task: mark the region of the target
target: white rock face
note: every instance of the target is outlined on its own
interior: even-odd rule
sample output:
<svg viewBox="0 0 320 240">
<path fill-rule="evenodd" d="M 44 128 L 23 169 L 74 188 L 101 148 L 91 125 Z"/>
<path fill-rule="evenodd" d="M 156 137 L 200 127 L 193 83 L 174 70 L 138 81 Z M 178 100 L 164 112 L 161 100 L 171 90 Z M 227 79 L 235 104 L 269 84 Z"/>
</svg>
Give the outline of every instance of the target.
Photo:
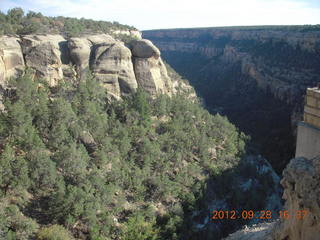
<svg viewBox="0 0 320 240">
<path fill-rule="evenodd" d="M 91 49 L 90 50 L 91 45 L 89 41 L 85 38 L 72 38 L 68 41 L 68 45 L 70 53 L 70 57 L 73 64 L 76 65 L 78 74 L 82 74 L 80 73 L 89 66 L 89 61 Z"/>
<path fill-rule="evenodd" d="M 148 58 L 152 57 L 159 58 L 160 56 L 160 52 L 158 48 L 154 45 L 153 44 L 150 40 L 142 39 L 143 40 L 138 40 L 133 42 L 132 45 L 132 53 L 134 57 L 144 58 Z"/>
<path fill-rule="evenodd" d="M 142 40 L 134 41 L 131 48 L 133 57 L 134 70 L 139 87 L 154 95 L 160 93 L 167 94 L 171 94 L 173 89 L 171 80 L 168 76 L 166 68 L 160 56 L 160 52 L 158 48 L 153 45 L 151 41 L 142 39 Z"/>
<path fill-rule="evenodd" d="M 47 80 L 50 86 L 55 86 L 59 81 L 63 79 L 63 65 L 68 64 L 69 60 L 69 52 L 67 46 L 67 40 L 60 35 L 29 35 L 21 37 L 22 41 L 21 47 L 23 52 L 25 56 L 25 65 L 35 70 L 36 76 L 43 78 Z"/>
<path fill-rule="evenodd" d="M 115 43 L 111 45 L 109 44 L 104 45 L 100 45 L 95 52 L 95 60 L 92 67 L 93 72 L 97 79 L 101 81 L 102 85 L 110 92 L 117 96 L 126 95 L 136 91 L 138 85 L 135 76 L 131 59 L 131 51 L 121 43 Z"/>
<path fill-rule="evenodd" d="M 6 36 L 2 36 L 1 38 L 0 36 L 0 84 L 3 86 L 7 85 L 6 84 L 8 79 L 17 77 L 23 73 L 25 66 L 23 57 L 21 49 L 19 42 L 19 38 L 15 37 Z"/>
<path fill-rule="evenodd" d="M 60 35 L 28 35 L 19 37 L 12 37 L 4 36 L 0 38 L 0 84 L 3 88 L 10 77 L 15 78 L 22 74 L 26 66 L 35 70 L 35 76 L 46 79 L 50 86 L 54 86 L 62 79 L 69 81 L 81 80 L 86 74 L 90 69 L 110 95 L 117 99 L 136 91 L 137 87 L 141 87 L 153 95 L 161 93 L 171 95 L 173 91 L 172 81 L 168 76 L 166 68 L 160 57 L 160 52 L 158 48 L 153 45 L 151 41 L 143 39 L 137 40 L 133 42 L 130 49 L 121 42 L 106 34 L 100 34 L 98 35 L 89 35 L 67 39 Z"/>
</svg>

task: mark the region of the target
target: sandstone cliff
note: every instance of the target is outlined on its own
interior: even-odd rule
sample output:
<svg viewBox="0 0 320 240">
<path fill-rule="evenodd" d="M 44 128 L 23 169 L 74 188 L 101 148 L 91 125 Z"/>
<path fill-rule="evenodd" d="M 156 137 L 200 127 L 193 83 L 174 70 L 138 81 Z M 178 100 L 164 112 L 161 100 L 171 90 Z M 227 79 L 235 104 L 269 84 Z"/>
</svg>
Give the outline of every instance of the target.
<svg viewBox="0 0 320 240">
<path fill-rule="evenodd" d="M 173 85 L 173 80 L 169 78 L 166 68 L 161 58 L 159 49 L 150 41 L 142 39 L 135 33 L 120 32 L 117 34 L 135 34 L 137 40 L 130 43 L 126 44 L 106 34 L 81 36 L 83 37 L 66 38 L 61 35 L 35 35 L 13 36 L 4 36 L 0 37 L 0 86 L 5 89 L 9 79 L 18 77 L 23 73 L 26 67 L 33 69 L 36 77 L 46 79 L 50 86 L 54 87 L 57 83 L 63 79 L 70 81 L 76 81 L 81 79 L 90 69 L 111 97 L 118 99 L 134 92 L 139 86 L 154 96 L 161 93 L 170 95 L 174 92 Z"/>
<path fill-rule="evenodd" d="M 320 215 L 320 191 L 319 187 L 320 177 L 320 165 L 319 158 L 309 160 L 302 158 L 297 158 L 292 160 L 283 173 L 283 178 L 281 183 L 284 188 L 284 192 L 283 197 L 286 202 L 284 207 L 291 216 L 287 219 L 282 219 L 275 228 L 274 233 L 274 240 L 314 240 L 319 239 L 320 231 L 320 225 L 319 221 Z"/>
</svg>

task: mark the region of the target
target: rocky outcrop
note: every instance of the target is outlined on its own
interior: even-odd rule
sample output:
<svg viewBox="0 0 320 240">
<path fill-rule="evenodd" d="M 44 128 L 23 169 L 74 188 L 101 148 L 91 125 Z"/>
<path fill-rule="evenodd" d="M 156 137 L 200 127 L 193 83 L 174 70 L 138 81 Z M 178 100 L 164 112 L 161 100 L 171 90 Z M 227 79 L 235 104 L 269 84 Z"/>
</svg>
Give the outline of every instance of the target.
<svg viewBox="0 0 320 240">
<path fill-rule="evenodd" d="M 18 37 L 14 37 L 4 36 L 0 38 L 0 84 L 4 89 L 9 78 L 21 75 L 26 67 L 33 69 L 36 77 L 43 78 L 53 87 L 62 79 L 69 81 L 81 80 L 85 76 L 87 71 L 91 70 L 111 97 L 118 99 L 136 91 L 137 87 L 140 86 L 153 95 L 162 93 L 171 95 L 173 91 L 171 79 L 169 78 L 164 64 L 161 59 L 159 49 L 153 45 L 151 41 L 143 39 L 136 33 L 129 32 L 128 34 L 135 35 L 137 40 L 129 48 L 122 42 L 107 34 L 93 35 L 85 35 L 81 37 L 67 39 L 60 35 L 29 35 Z"/>
<path fill-rule="evenodd" d="M 69 60 L 69 55 L 67 47 L 67 40 L 60 35 L 29 35 L 21 37 L 21 45 L 23 53 L 25 57 L 25 62 L 26 66 L 34 70 L 37 77 L 46 79 L 50 86 L 56 86 L 59 80 L 63 79 L 63 70 L 66 66 L 62 66 L 68 64 Z"/>
<path fill-rule="evenodd" d="M 140 31 L 136 30 L 116 30 L 112 31 L 112 34 L 117 35 L 124 35 L 137 39 L 142 39 L 142 35 Z"/>
<path fill-rule="evenodd" d="M 23 55 L 21 49 L 19 42 L 20 39 L 17 37 L 8 36 L 4 36 L 0 37 L 0 83 L 3 88 L 7 83 L 7 79 L 14 78 L 18 76 L 23 72 L 25 67 Z"/>
<path fill-rule="evenodd" d="M 144 40 L 146 39 L 142 40 L 134 41 L 132 44 L 132 53 L 134 57 L 147 58 L 153 57 L 158 58 L 160 57 L 160 52 L 158 48 L 154 46 L 152 42 L 149 40 Z"/>
<path fill-rule="evenodd" d="M 133 65 L 131 59 L 132 56 L 130 50 L 121 43 L 115 43 L 113 44 L 103 44 L 97 47 L 95 53 L 95 60 L 92 67 L 93 72 L 96 77 L 102 84 L 105 88 L 116 96 L 126 95 L 135 92 L 136 88 L 138 87 L 134 72 Z"/>
<path fill-rule="evenodd" d="M 172 84 L 171 80 L 168 76 L 166 68 L 160 56 L 160 51 L 153 45 L 151 41 L 147 40 L 139 40 L 133 42 L 131 48 L 133 56 L 133 61 L 136 78 L 139 86 L 146 90 L 152 94 L 158 93 L 168 94 L 172 94 Z"/>
<path fill-rule="evenodd" d="M 93 55 L 98 45 L 103 44 L 108 45 L 115 43 L 116 41 L 114 38 L 109 35 L 105 34 L 102 34 L 98 35 L 92 35 L 80 37 L 76 37 L 69 39 L 68 44 L 69 50 L 72 63 L 77 67 L 77 71 L 79 75 L 80 75 L 85 72 L 86 69 L 89 69 L 90 62 L 94 57 Z"/>
<path fill-rule="evenodd" d="M 81 74 L 85 69 L 89 67 L 89 62 L 91 49 L 90 48 L 90 43 L 87 39 L 77 38 L 71 38 L 68 42 L 68 46 L 69 48 L 71 61 L 75 64 L 78 74 L 81 75 Z"/>
<path fill-rule="evenodd" d="M 62 65 L 61 61 L 59 57 L 59 52 L 54 45 L 49 42 L 45 43 L 42 43 L 33 47 L 31 47 L 25 56 L 26 64 L 29 67 L 35 70 L 37 77 L 41 78 L 45 78 L 49 84 L 49 86 L 53 86 L 57 85 L 58 81 L 63 78 Z"/>
<path fill-rule="evenodd" d="M 287 210 L 290 215 L 287 219 L 282 219 L 276 227 L 274 231 L 274 240 L 314 240 L 319 239 L 320 233 L 320 191 L 319 187 L 320 181 L 320 158 L 309 160 L 302 158 L 297 158 L 290 161 L 283 173 L 283 178 L 281 183 L 284 188 L 283 198 L 285 199 L 285 210 Z"/>
</svg>

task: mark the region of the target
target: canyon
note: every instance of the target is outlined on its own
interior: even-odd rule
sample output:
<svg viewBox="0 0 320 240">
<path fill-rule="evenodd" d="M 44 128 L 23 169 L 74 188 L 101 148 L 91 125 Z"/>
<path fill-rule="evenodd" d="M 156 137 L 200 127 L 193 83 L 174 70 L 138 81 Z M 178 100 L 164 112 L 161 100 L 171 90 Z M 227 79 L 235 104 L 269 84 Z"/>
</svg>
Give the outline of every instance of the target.
<svg viewBox="0 0 320 240">
<path fill-rule="evenodd" d="M 306 89 L 317 85 L 320 76 L 319 65 L 320 32 L 303 27 L 290 28 L 284 27 L 247 27 L 243 28 L 186 29 L 145 31 L 142 38 L 138 32 L 129 30 L 115 33 L 135 37 L 126 43 L 109 34 L 83 34 L 77 37 L 66 37 L 60 34 L 6 35 L 0 37 L 0 76 L 1 96 L 11 101 L 13 105 L 6 109 L 2 106 L 3 119 L 8 114 L 21 113 L 20 109 L 29 109 L 28 99 L 16 103 L 15 94 L 19 94 L 23 100 L 23 86 L 36 87 L 30 94 L 41 94 L 44 80 L 48 88 L 47 103 L 40 97 L 36 100 L 54 111 L 54 106 L 59 106 L 57 113 L 62 120 L 65 114 L 74 120 L 77 113 L 82 120 L 66 121 L 65 132 L 75 130 L 73 137 L 81 152 L 87 153 L 95 168 L 85 167 L 81 170 L 88 176 L 92 170 L 105 174 L 96 182 L 90 179 L 93 189 L 114 173 L 117 185 L 120 178 L 124 186 L 113 189 L 106 187 L 109 196 L 115 196 L 104 209 L 118 208 L 117 212 L 110 214 L 113 229 L 103 229 L 107 220 L 102 219 L 100 207 L 92 211 L 98 220 L 93 227 L 79 214 L 72 224 L 60 221 L 78 239 L 96 235 L 95 228 L 104 236 L 122 233 L 125 237 L 130 223 L 134 228 L 149 226 L 143 221 L 156 217 L 164 238 L 176 237 L 194 239 L 220 239 L 237 230 L 245 224 L 258 224 L 230 235 L 227 239 L 313 240 L 319 231 L 319 159 L 295 158 L 289 163 L 295 149 L 296 123 L 302 119 L 303 100 Z M 214 209 L 238 209 L 269 210 L 275 213 L 282 209 L 280 179 L 278 175 L 282 175 L 284 210 L 292 212 L 308 209 L 308 216 L 303 219 L 280 219 L 269 224 L 257 219 L 233 221 L 222 219 L 213 223 L 211 214 Z M 40 227 L 44 232 L 48 223 L 56 223 L 47 206 L 60 206 L 68 197 L 57 198 L 53 195 L 49 198 L 41 192 L 28 189 L 33 196 L 25 201 L 27 207 L 21 207 L 17 212 L 35 226 L 28 235 L 34 236 Z M 40 151 L 55 156 L 47 159 L 59 163 L 59 151 L 64 147 L 62 143 L 57 150 L 50 146 L 64 134 L 49 138 L 44 130 L 36 125 L 41 117 L 37 111 L 31 111 L 35 116 L 29 125 L 36 126 L 44 143 Z M 147 161 L 151 161 L 157 172 L 168 166 L 161 179 L 150 176 L 140 183 L 145 189 L 136 189 L 144 171 L 151 171 Z M 75 86 L 74 93 L 69 92 L 63 101 L 55 94 L 61 81 Z M 68 165 L 59 165 L 56 171 L 59 176 L 64 175 L 66 183 L 78 175 L 68 175 Z M 214 116 L 196 106 L 190 97 L 196 98 L 193 87 L 202 99 L 205 106 Z M 144 207 L 149 209 L 141 222 L 128 219 L 128 215 L 144 211 Z M 153 115 L 146 110 L 147 101 L 139 87 L 152 96 Z M 46 121 L 50 134 L 56 134 L 59 128 L 53 128 L 56 114 L 52 114 L 50 125 Z M 251 141 L 220 115 L 226 116 L 242 131 L 252 136 Z M 91 72 L 99 84 L 92 89 L 87 75 Z M 174 196 L 180 188 L 168 189 L 180 181 L 183 191 L 181 196 Z M 92 112 L 102 101 L 107 106 L 98 114 Z M 98 98 L 101 88 L 107 92 L 108 102 Z M 8 195 L 0 209 L 6 209 L 12 202 Z M 71 97 L 75 113 L 62 106 L 67 105 Z M 10 79 L 20 79 L 20 83 L 12 90 Z M 130 165 L 135 163 L 127 174 L 117 174 Z M 183 89 L 190 98 L 181 98 L 177 93 Z M 58 207 L 54 215 L 58 220 L 63 211 Z M 10 228 L 0 231 L 0 236 L 8 236 Z M 83 157 L 70 158 L 77 166 Z M 22 103 L 25 108 L 9 109 Z M 25 75 L 31 74 L 31 80 L 20 78 Z M 167 195 L 159 190 L 168 186 Z M 190 80 L 190 84 L 182 79 L 179 74 Z M 28 161 L 38 161 L 32 155 L 36 148 Z M 134 199 L 138 191 L 143 197 Z M 1 140 L 9 145 L 8 137 Z M 127 186 L 129 181 L 133 187 L 131 191 Z M 92 192 L 86 192 L 83 196 L 91 196 Z M 25 228 L 16 232 L 23 235 Z M 79 124 L 80 134 L 74 123 Z M 26 153 L 30 150 L 21 145 Z M 71 206 L 67 210 L 74 214 Z M 136 103 L 137 110 L 131 110 Z M 103 115 L 102 121 L 95 121 Z M 101 205 L 106 204 L 101 197 Z M 3 129 L 10 128 L 7 124 Z"/>
<path fill-rule="evenodd" d="M 297 122 L 301 120 L 305 92 L 307 87 L 313 87 L 317 85 L 320 78 L 320 32 L 317 27 L 307 26 L 262 26 L 260 27 L 234 27 L 186 29 L 152 30 L 143 32 L 143 37 L 152 40 L 161 51 L 163 57 L 179 74 L 188 79 L 202 99 L 210 112 L 225 115 L 242 131 L 251 136 L 255 146 L 252 146 L 252 151 L 258 151 L 269 160 L 279 175 L 290 159 L 294 156 L 296 131 Z"/>
</svg>

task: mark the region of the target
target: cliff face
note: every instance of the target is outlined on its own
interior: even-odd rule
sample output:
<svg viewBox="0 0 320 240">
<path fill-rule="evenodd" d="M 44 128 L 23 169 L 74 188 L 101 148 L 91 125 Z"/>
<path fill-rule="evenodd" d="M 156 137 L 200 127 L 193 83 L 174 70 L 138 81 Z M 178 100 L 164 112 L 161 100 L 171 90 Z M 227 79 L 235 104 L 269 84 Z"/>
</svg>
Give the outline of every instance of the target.
<svg viewBox="0 0 320 240">
<path fill-rule="evenodd" d="M 320 180 L 319 176 L 320 170 L 320 165 L 319 158 L 309 160 L 302 158 L 298 158 L 291 160 L 290 164 L 285 169 L 281 183 L 284 188 L 284 192 L 283 197 L 286 201 L 285 208 L 291 216 L 286 219 L 282 219 L 276 227 L 275 230 L 275 240 L 281 240 L 287 239 L 292 240 L 314 240 L 319 238 L 320 226 L 319 222 L 320 212 L 320 195 L 319 184 Z"/>
<path fill-rule="evenodd" d="M 297 31 L 273 30 L 237 30 L 235 29 L 221 30 L 217 29 L 161 30 L 147 31 L 143 32 L 144 37 L 152 40 L 163 52 L 196 53 L 209 60 L 217 58 L 216 63 L 220 61 L 226 64 L 240 63 L 241 67 L 241 73 L 254 79 L 259 87 L 264 90 L 270 90 L 273 96 L 285 102 L 290 103 L 295 102 L 297 96 L 301 95 L 305 91 L 306 87 L 315 84 L 320 77 L 320 31 L 301 32 Z"/>
<path fill-rule="evenodd" d="M 127 45 L 107 34 L 101 34 L 99 35 L 91 35 L 67 39 L 60 35 L 36 35 L 14 36 L 4 36 L 0 37 L 0 85 L 4 90 L 7 86 L 9 78 L 15 78 L 21 75 L 26 67 L 33 69 L 36 77 L 42 78 L 46 79 L 50 86 L 54 86 L 63 79 L 71 81 L 76 81 L 85 76 L 86 72 L 90 69 L 106 90 L 110 96 L 117 99 L 128 94 L 134 93 L 139 86 L 153 95 L 161 93 L 168 94 L 172 94 L 174 90 L 172 81 L 168 76 L 166 68 L 160 56 L 160 51 L 155 47 L 151 41 L 141 39 L 133 41 Z M 125 33 L 119 32 L 119 34 L 132 34 L 130 33 Z M 134 37 L 139 37 L 135 32 Z"/>
<path fill-rule="evenodd" d="M 264 27 L 266 28 L 218 28 L 163 30 L 144 31 L 142 36 L 153 41 L 160 49 L 165 60 L 181 74 L 189 79 L 192 84 L 203 98 L 211 112 L 219 112 L 226 115 L 243 131 L 252 136 L 254 141 L 260 145 L 260 150 L 280 173 L 289 159 L 293 157 L 295 128 L 297 121 L 301 119 L 303 97 L 306 88 L 317 84 L 320 78 L 320 31 L 306 31 L 302 29 L 290 30 Z"/>
</svg>

